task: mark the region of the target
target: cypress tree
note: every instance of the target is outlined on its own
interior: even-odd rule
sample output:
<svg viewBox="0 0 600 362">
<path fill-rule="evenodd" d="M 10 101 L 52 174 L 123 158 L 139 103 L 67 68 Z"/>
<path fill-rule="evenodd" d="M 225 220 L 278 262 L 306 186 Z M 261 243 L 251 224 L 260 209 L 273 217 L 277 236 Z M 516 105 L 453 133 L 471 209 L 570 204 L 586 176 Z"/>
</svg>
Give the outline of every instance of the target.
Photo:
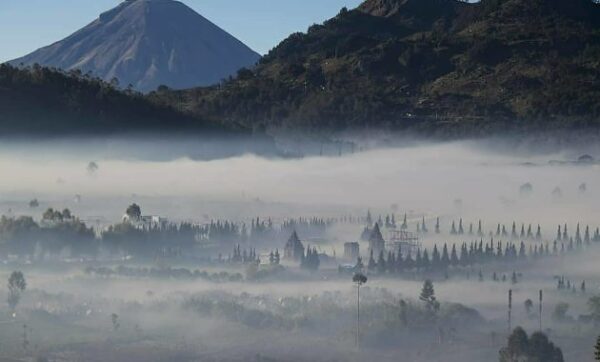
<svg viewBox="0 0 600 362">
<path fill-rule="evenodd" d="M 590 237 L 589 226 L 586 226 L 584 236 L 584 240 L 586 244 L 590 244 Z"/>
<path fill-rule="evenodd" d="M 454 267 L 458 266 L 460 262 L 458 258 L 456 247 L 456 244 L 453 244 L 450 258 L 450 264 Z"/>
<path fill-rule="evenodd" d="M 438 250 L 437 246 L 435 243 L 434 248 L 432 254 L 431 263 L 431 267 L 435 270 L 441 267 L 441 261 L 440 254 Z"/>
<path fill-rule="evenodd" d="M 423 253 L 422 260 L 422 268 L 424 269 L 428 269 L 431 265 L 427 249 L 425 249 Z"/>
<path fill-rule="evenodd" d="M 441 260 L 441 265 L 443 269 L 447 268 L 450 264 L 450 259 L 448 251 L 447 244 L 445 243 L 443 247 L 442 255 Z"/>
</svg>

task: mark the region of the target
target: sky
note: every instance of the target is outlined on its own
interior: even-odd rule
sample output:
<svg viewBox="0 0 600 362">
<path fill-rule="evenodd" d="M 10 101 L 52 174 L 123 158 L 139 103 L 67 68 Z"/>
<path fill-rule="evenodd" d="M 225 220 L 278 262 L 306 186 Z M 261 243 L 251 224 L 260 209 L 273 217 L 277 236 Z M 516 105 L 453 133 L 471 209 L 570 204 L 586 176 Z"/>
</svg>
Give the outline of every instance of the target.
<svg viewBox="0 0 600 362">
<path fill-rule="evenodd" d="M 183 2 L 263 55 L 293 32 L 304 31 L 312 24 L 322 22 L 338 13 L 342 7 L 355 8 L 362 0 L 183 0 Z M 121 0 L 0 0 L 0 63 L 25 55 L 41 47 L 62 39 L 94 20 L 101 13 L 119 4 Z"/>
</svg>

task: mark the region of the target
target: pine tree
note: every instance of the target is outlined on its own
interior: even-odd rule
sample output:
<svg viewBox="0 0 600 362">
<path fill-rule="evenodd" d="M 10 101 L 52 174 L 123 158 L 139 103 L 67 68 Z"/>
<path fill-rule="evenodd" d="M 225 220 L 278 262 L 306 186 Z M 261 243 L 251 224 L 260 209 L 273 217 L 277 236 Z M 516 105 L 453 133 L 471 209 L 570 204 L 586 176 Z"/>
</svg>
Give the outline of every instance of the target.
<svg viewBox="0 0 600 362">
<path fill-rule="evenodd" d="M 443 249 L 441 259 L 441 267 L 445 269 L 446 268 L 450 265 L 450 259 L 448 251 L 447 244 L 445 243 L 443 247 Z"/>
<path fill-rule="evenodd" d="M 586 226 L 584 234 L 584 240 L 586 244 L 590 244 L 590 237 L 589 226 Z"/>
<path fill-rule="evenodd" d="M 478 222 L 478 228 L 477 235 L 480 237 L 484 236 L 483 235 L 482 225 L 482 221 L 480 219 Z"/>
<path fill-rule="evenodd" d="M 427 249 L 425 249 L 423 253 L 421 264 L 423 269 L 428 269 L 431 265 L 430 258 L 429 260 L 429 255 Z"/>
<path fill-rule="evenodd" d="M 458 234 L 460 234 L 460 235 L 464 234 L 463 223 L 462 217 L 461 219 L 460 217 L 459 224 Z"/>
<path fill-rule="evenodd" d="M 432 269 L 436 270 L 440 268 L 442 265 L 441 266 L 441 261 L 440 254 L 438 250 L 437 245 L 434 245 L 434 248 L 432 253 L 431 264 Z"/>
<path fill-rule="evenodd" d="M 538 224 L 537 228 L 536 237 L 537 240 L 541 240 L 542 239 L 541 228 L 539 224 Z"/>
<path fill-rule="evenodd" d="M 423 215 L 421 225 L 421 229 L 423 233 L 427 233 L 428 231 L 428 229 L 425 223 L 425 219 Z"/>
<path fill-rule="evenodd" d="M 439 304 L 436 299 L 435 294 L 434 285 L 430 279 L 425 280 L 420 294 L 419 299 L 420 300 L 425 303 L 427 309 L 431 311 L 435 311 L 439 310 Z"/>
<path fill-rule="evenodd" d="M 453 235 L 457 234 L 455 223 L 453 220 L 451 228 L 451 234 Z"/>
<path fill-rule="evenodd" d="M 600 361 L 600 336 L 599 336 L 596 341 L 595 348 L 594 356 L 596 361 Z"/>
<path fill-rule="evenodd" d="M 557 237 L 556 240 L 561 241 L 562 239 L 561 227 L 562 226 L 558 225 Z"/>
<path fill-rule="evenodd" d="M 435 232 L 436 234 L 440 234 L 440 228 L 439 217 L 436 218 Z"/>
<path fill-rule="evenodd" d="M 405 230 L 408 229 L 407 219 L 407 215 L 405 212 L 404 216 L 403 223 L 401 227 L 401 229 Z"/>
<path fill-rule="evenodd" d="M 458 258 L 456 247 L 456 244 L 453 244 L 450 258 L 450 264 L 454 267 L 458 266 L 460 262 L 460 261 Z"/>
</svg>

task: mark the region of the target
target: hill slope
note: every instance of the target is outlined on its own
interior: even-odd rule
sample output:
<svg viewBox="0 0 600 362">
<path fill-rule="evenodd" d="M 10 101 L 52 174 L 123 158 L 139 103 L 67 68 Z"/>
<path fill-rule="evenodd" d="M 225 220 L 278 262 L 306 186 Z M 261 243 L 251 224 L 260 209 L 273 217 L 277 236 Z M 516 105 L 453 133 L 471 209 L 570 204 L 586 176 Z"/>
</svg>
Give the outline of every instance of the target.
<svg viewBox="0 0 600 362">
<path fill-rule="evenodd" d="M 150 96 L 156 100 L 178 104 L 197 114 L 252 125 L 334 130 L 379 126 L 445 135 L 490 134 L 507 130 L 600 127 L 600 5 L 588 0 L 487 0 L 471 4 L 453 0 L 366 0 L 358 9 L 341 11 L 339 15 L 321 25 L 312 26 L 305 34 L 293 34 L 264 57 L 255 69 L 241 71 L 237 78 L 220 87 L 203 88 Z"/>
<path fill-rule="evenodd" d="M 131 84 L 135 90 L 146 91 L 154 90 L 160 85 L 166 85 L 176 89 L 212 85 L 233 74 L 240 68 L 254 65 L 260 56 L 236 39 L 182 3 L 171 0 L 128 0 L 113 9 L 102 14 L 93 22 L 65 39 L 10 62 L 14 65 L 24 64 L 29 65 L 37 64 L 68 70 L 79 69 L 84 73 L 91 72 L 96 76 L 110 82 L 114 78 L 118 79 L 121 86 L 126 87 Z"/>
<path fill-rule="evenodd" d="M 3 136 L 23 135 L 28 136 L 53 135 L 60 136 L 72 134 L 98 135 L 105 134 L 130 133 L 144 134 L 168 131 L 176 132 L 180 131 L 206 133 L 214 133 L 227 132 L 228 128 L 181 113 L 170 107 L 154 104 L 138 93 L 118 90 L 111 85 L 98 79 L 83 77 L 74 72 L 67 73 L 38 66 L 27 68 L 18 68 L 5 64 L 0 64 L 0 128 Z"/>
</svg>

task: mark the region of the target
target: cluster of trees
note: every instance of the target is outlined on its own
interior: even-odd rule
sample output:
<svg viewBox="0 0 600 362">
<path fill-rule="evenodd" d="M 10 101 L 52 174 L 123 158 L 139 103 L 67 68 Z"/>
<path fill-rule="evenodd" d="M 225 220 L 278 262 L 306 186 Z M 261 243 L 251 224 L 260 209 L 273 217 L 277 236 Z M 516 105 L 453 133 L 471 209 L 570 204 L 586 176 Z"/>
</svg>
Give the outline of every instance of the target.
<svg viewBox="0 0 600 362">
<path fill-rule="evenodd" d="M 238 224 L 232 221 L 224 220 L 211 221 L 210 224 L 198 227 L 198 239 L 206 243 L 217 245 L 245 244 L 260 245 L 278 243 L 286 238 L 293 230 L 297 230 L 308 237 L 324 237 L 328 227 L 338 221 L 335 219 L 326 219 L 314 217 L 310 218 L 301 218 L 285 220 L 281 225 L 276 226 L 270 218 L 261 220 L 258 216 L 257 218 L 253 218 L 249 227 L 244 223 Z"/>
<path fill-rule="evenodd" d="M 233 255 L 230 254 L 228 258 L 228 262 L 237 263 L 241 263 L 245 264 L 250 263 L 260 263 L 260 259 L 257 255 L 255 249 L 251 248 L 247 251 L 246 249 L 241 250 L 240 244 L 233 248 Z"/>
<path fill-rule="evenodd" d="M 312 248 L 309 246 L 307 246 L 305 255 L 303 254 L 300 260 L 300 267 L 307 270 L 314 271 L 318 270 L 320 265 L 320 260 L 318 252 L 316 248 Z"/>
<path fill-rule="evenodd" d="M 314 217 L 310 218 L 303 218 L 302 217 L 295 219 L 289 219 L 284 221 L 281 227 L 281 232 L 285 234 L 289 234 L 294 231 L 296 231 L 301 234 L 306 238 L 317 238 L 324 237 L 328 228 L 337 221 L 334 219 L 330 219 Z"/>
<path fill-rule="evenodd" d="M 542 361 L 547 362 L 563 362 L 564 358 L 561 349 L 553 344 L 543 332 L 535 332 L 529 337 L 522 327 L 518 327 L 509 335 L 507 346 L 501 349 L 499 359 L 500 362 L 511 362 L 515 361 L 532 362 Z"/>
<path fill-rule="evenodd" d="M 6 254 L 41 256 L 47 253 L 55 254 L 67 249 L 73 254 L 78 255 L 94 252 L 98 245 L 94 231 L 77 218 L 73 217 L 68 210 L 60 212 L 49 209 L 44 214 L 43 224 L 37 223 L 33 218 L 28 216 L 12 217 L 0 216 L 0 251 Z"/>
<path fill-rule="evenodd" d="M 566 281 L 564 276 L 562 276 L 557 278 L 557 290 L 562 290 L 571 291 L 574 293 L 576 292 L 578 288 L 576 284 L 573 281 L 573 283 L 568 279 L 566 279 Z M 580 289 L 581 293 L 585 293 L 586 291 L 586 283 L 584 279 L 579 286 L 579 291 Z"/>
<path fill-rule="evenodd" d="M 173 107 L 148 100 L 144 95 L 130 90 L 120 90 L 117 86 L 103 81 L 88 74 L 83 74 L 78 70 L 66 71 L 34 65 L 30 67 L 14 67 L 6 63 L 0 65 L 0 107 L 3 111 L 0 115 L 0 125 L 5 133 L 49 134 L 85 134 L 110 133 L 118 131 L 156 131 L 189 129 L 194 130 L 215 131 L 226 128 L 180 112 Z"/>
<path fill-rule="evenodd" d="M 273 125 L 277 127 L 299 127 L 319 130 L 374 126 L 414 130 L 432 136 L 488 135 L 509 130 L 545 131 L 549 129 L 597 127 L 600 119 L 599 92 L 592 79 L 600 77 L 595 61 L 600 51 L 595 36 L 598 7 L 592 0 L 576 2 L 567 13 L 563 1 L 537 2 L 520 0 L 515 1 L 448 2 L 442 7 L 431 1 L 414 6 L 410 2 L 382 17 L 378 8 L 345 11 L 321 25 L 311 26 L 306 34 L 294 33 L 263 57 L 256 68 L 240 72 L 239 76 L 215 87 L 153 95 L 188 108 L 193 112 L 217 119 L 229 119 L 249 125 Z M 464 36 L 465 30 L 477 24 L 481 31 Z M 512 6 L 527 8 L 515 15 Z M 548 24 L 554 24 L 557 31 L 549 32 Z M 498 95 L 499 87 L 507 91 Z M 567 47 L 564 42 L 565 36 L 569 39 Z M 523 41 L 531 46 L 522 47 Z"/>
<path fill-rule="evenodd" d="M 139 228 L 128 222 L 124 222 L 116 225 L 112 225 L 102 232 L 98 241 L 99 245 L 105 248 L 112 253 L 116 253 L 121 251 L 133 255 L 149 257 L 172 256 L 180 256 L 185 252 L 189 252 L 196 244 L 196 238 L 199 231 L 199 227 L 188 223 L 172 224 L 168 224 L 161 227 L 157 226 L 146 228 Z"/>
<path fill-rule="evenodd" d="M 451 267 L 468 267 L 493 262 L 514 262 L 520 260 L 533 260 L 543 257 L 559 255 L 566 252 L 581 248 L 583 244 L 569 244 L 566 250 L 563 242 L 559 251 L 558 241 L 553 242 L 552 252 L 548 243 L 530 246 L 528 252 L 524 242 L 518 244 L 511 242 L 504 243 L 496 242 L 492 239 L 488 242 L 484 243 L 482 239 L 478 242 L 463 243 L 458 247 L 454 243 L 449 249 L 448 244 L 444 244 L 440 250 L 436 243 L 431 253 L 426 249 L 418 249 L 414 258 L 410 251 L 404 256 L 401 248 L 395 253 L 391 251 L 385 252 L 381 251 L 377 260 L 371 251 L 367 267 L 369 271 L 381 274 L 387 273 L 394 274 L 407 270 L 428 271 L 445 271 Z"/>
</svg>

